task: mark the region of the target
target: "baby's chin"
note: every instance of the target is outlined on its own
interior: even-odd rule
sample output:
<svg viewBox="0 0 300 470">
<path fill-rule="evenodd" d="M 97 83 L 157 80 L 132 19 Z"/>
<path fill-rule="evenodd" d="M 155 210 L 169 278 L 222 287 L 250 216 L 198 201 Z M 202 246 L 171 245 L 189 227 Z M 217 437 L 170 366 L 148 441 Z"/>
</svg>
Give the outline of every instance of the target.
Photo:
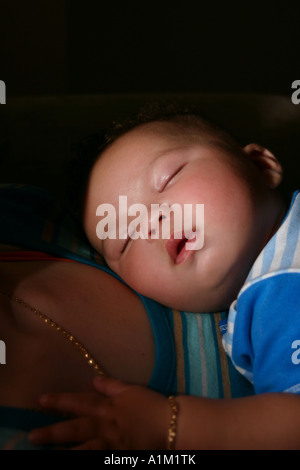
<svg viewBox="0 0 300 470">
<path fill-rule="evenodd" d="M 223 311 L 228 309 L 228 307 L 222 307 L 218 305 L 214 304 L 210 304 L 194 303 L 187 301 L 186 302 L 181 300 L 177 301 L 166 301 L 166 299 L 155 299 L 160 303 L 173 310 L 175 310 L 192 313 L 215 313 Z"/>
<path fill-rule="evenodd" d="M 159 302 L 168 307 L 172 309 L 192 313 L 216 313 L 228 310 L 230 306 L 231 302 L 225 301 L 226 300 L 221 301 L 217 301 L 214 299 L 210 302 L 207 298 L 205 302 L 198 301 L 200 300 L 191 301 L 191 299 L 186 299 L 184 294 L 181 298 L 174 299 L 167 301 L 167 299 L 158 299 L 158 303 Z"/>
<path fill-rule="evenodd" d="M 192 288 L 188 291 L 186 290 L 182 291 L 178 290 L 174 293 L 176 297 L 170 298 L 168 303 L 161 302 L 173 309 L 179 310 L 192 313 L 217 313 L 227 311 L 236 299 L 240 290 L 241 286 L 237 285 L 232 285 L 232 283 L 220 282 L 219 284 L 215 283 L 215 285 L 206 286 L 203 290 Z M 188 289 L 187 284 L 186 287 Z"/>
</svg>

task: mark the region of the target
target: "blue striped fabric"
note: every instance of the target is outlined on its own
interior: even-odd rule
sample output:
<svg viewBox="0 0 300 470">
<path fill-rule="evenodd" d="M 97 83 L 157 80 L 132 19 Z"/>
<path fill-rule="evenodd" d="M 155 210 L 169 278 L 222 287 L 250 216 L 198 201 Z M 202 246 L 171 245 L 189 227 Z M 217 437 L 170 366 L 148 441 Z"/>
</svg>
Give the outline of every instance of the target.
<svg viewBox="0 0 300 470">
<path fill-rule="evenodd" d="M 222 398 L 239 397 L 253 394 L 253 387 L 245 380 L 243 376 L 236 371 L 222 346 L 222 337 L 219 327 L 220 320 L 226 316 L 225 312 L 219 313 L 193 313 L 173 311 L 173 320 L 176 355 L 176 373 L 177 393 L 189 394 L 199 396 L 214 398 Z"/>
</svg>

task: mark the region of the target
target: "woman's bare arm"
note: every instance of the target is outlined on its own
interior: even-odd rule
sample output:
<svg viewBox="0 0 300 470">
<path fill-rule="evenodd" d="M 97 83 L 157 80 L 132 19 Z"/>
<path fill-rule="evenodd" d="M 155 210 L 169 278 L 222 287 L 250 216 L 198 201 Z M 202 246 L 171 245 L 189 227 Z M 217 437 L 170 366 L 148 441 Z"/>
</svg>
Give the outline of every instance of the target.
<svg viewBox="0 0 300 470">
<path fill-rule="evenodd" d="M 83 343 L 109 375 L 134 383 L 147 384 L 152 374 L 155 360 L 155 346 L 151 323 L 145 308 L 137 294 L 116 278 L 102 270 L 78 263 L 59 263 L 59 269 L 55 266 L 49 267 L 47 272 L 48 288 L 48 297 L 53 304 L 50 312 L 59 312 L 58 318 L 53 319 L 59 322 L 64 314 L 64 323 L 72 333 Z M 64 312 L 60 311 L 63 304 Z"/>
<path fill-rule="evenodd" d="M 0 262 L 1 290 L 23 301 L 51 319 L 78 339 L 107 374 L 131 383 L 148 384 L 152 375 L 155 362 L 155 344 L 150 320 L 143 304 L 136 294 L 113 276 L 99 269 L 81 263 L 61 261 Z M 0 370 L 1 377 L 0 401 L 2 405 L 34 408 L 40 395 L 46 392 L 79 392 L 92 390 L 92 381 L 94 369 L 89 366 L 82 353 L 71 344 L 61 333 L 45 324 L 32 310 L 6 296 L 0 295 L 1 324 L 1 337 L 10 353 L 7 359 L 7 365 Z M 22 383 L 22 389 L 17 385 Z"/>
</svg>

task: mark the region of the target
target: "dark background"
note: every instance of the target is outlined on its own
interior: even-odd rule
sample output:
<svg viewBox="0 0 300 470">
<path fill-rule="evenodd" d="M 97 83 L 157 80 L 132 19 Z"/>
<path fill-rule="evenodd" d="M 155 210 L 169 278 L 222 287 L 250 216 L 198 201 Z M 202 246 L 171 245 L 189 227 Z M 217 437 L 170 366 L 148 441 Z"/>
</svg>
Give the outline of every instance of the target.
<svg viewBox="0 0 300 470">
<path fill-rule="evenodd" d="M 0 35 L 1 53 L 0 78 L 6 82 L 7 97 L 17 95 L 154 92 L 207 92 L 214 91 L 272 93 L 291 95 L 291 83 L 300 77 L 300 2 L 241 2 L 165 1 L 122 1 L 20 0 L 0 0 Z"/>
</svg>

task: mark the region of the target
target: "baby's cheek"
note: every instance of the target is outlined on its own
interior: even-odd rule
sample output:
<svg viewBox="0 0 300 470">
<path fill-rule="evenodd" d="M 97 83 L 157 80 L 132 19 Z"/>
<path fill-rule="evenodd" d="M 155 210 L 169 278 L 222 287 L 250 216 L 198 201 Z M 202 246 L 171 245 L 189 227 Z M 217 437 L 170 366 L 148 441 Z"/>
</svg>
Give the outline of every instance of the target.
<svg viewBox="0 0 300 470">
<path fill-rule="evenodd" d="M 120 263 L 119 269 L 119 273 L 122 278 L 127 284 L 133 288 L 138 292 L 144 295 L 149 296 L 152 294 L 155 282 L 154 283 L 155 276 L 155 272 L 157 269 L 157 264 L 155 268 L 154 260 L 147 254 L 142 253 L 137 250 L 132 249 Z"/>
</svg>

